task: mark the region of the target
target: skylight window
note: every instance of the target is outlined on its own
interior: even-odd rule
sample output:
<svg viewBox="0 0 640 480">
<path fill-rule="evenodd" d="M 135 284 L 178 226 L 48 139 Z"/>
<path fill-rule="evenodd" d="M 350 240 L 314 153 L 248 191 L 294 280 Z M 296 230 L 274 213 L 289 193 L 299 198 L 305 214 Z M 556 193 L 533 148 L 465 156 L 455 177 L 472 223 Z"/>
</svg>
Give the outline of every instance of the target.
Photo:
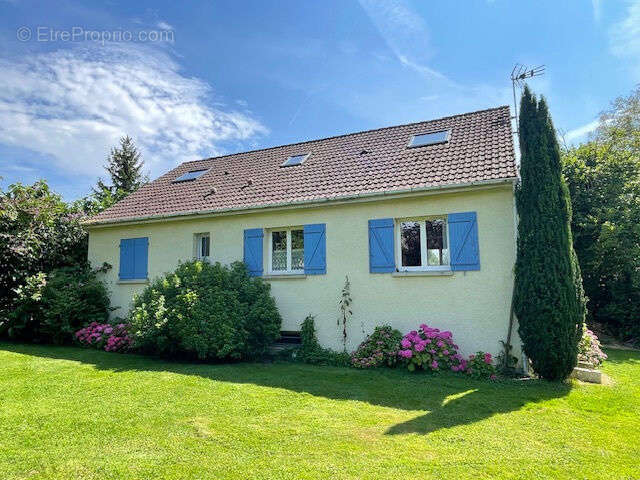
<svg viewBox="0 0 640 480">
<path fill-rule="evenodd" d="M 305 161 L 309 155 L 308 153 L 306 154 L 301 154 L 290 156 L 287 159 L 281 166 L 284 167 L 299 165 Z"/>
<path fill-rule="evenodd" d="M 419 134 L 412 136 L 411 140 L 409 143 L 408 147 L 418 147 L 436 144 L 445 143 L 450 140 L 450 130 L 445 130 L 441 131 L 428 133 Z"/>
<path fill-rule="evenodd" d="M 202 169 L 198 170 L 190 171 L 182 175 L 174 180 L 173 183 L 183 182 L 195 180 L 209 170 L 207 169 Z"/>
</svg>

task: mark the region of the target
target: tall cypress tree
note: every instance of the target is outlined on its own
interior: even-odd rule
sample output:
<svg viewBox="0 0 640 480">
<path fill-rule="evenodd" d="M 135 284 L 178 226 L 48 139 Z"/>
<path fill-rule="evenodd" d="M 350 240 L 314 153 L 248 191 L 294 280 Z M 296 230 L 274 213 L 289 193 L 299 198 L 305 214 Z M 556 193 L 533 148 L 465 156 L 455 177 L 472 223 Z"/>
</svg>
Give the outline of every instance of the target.
<svg viewBox="0 0 640 480">
<path fill-rule="evenodd" d="M 539 102 L 526 86 L 521 101 L 519 124 L 521 159 L 521 182 L 516 189 L 516 202 L 519 216 L 518 237 L 518 249 L 515 274 L 514 310 L 518 319 L 520 336 L 526 354 L 532 362 L 533 368 L 541 377 L 551 380 L 563 380 L 571 373 L 577 362 L 577 345 L 580 339 L 585 315 L 585 302 L 579 265 L 572 244 L 571 223 L 571 210 L 569 193 L 561 172 L 560 151 L 551 119 L 544 97 Z"/>
</svg>

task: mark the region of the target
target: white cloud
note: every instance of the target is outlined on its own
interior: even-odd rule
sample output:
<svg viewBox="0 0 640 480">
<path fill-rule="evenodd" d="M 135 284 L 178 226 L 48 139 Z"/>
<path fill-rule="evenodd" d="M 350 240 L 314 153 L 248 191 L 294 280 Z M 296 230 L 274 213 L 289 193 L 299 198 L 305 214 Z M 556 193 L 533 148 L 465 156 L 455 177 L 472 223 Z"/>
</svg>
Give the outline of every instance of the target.
<svg viewBox="0 0 640 480">
<path fill-rule="evenodd" d="M 592 6 L 594 19 L 598 24 L 601 20 L 602 14 L 602 0 L 592 0 Z"/>
<path fill-rule="evenodd" d="M 595 131 L 598 127 L 600 123 L 599 118 L 590 122 L 575 129 L 568 131 L 564 136 L 564 140 L 568 143 L 572 143 L 578 140 L 582 140 L 586 138 L 589 134 Z"/>
<path fill-rule="evenodd" d="M 174 28 L 173 26 L 168 23 L 164 21 L 160 21 L 156 24 L 157 28 L 158 28 L 162 30 L 173 30 Z"/>
<path fill-rule="evenodd" d="M 221 153 L 220 143 L 226 141 L 243 141 L 268 131 L 248 111 L 229 109 L 216 101 L 210 86 L 201 80 L 184 76 L 179 67 L 166 53 L 146 46 L 128 45 L 108 45 L 103 48 L 75 48 L 13 59 L 0 59 L 0 142 L 49 155 L 57 167 L 74 174 L 93 175 L 103 174 L 102 166 L 110 147 L 116 144 L 120 136 L 127 134 L 133 137 L 140 148 L 147 166 L 154 176 L 182 161 Z"/>
<path fill-rule="evenodd" d="M 610 47 L 613 54 L 621 58 L 629 58 L 632 62 L 632 67 L 640 78 L 640 71 L 637 60 L 640 56 L 640 1 L 635 1 L 629 4 L 626 17 L 622 20 L 612 26 L 609 32 L 610 36 Z"/>
<path fill-rule="evenodd" d="M 410 7 L 404 0 L 360 0 L 360 4 L 382 37 L 401 64 L 427 77 L 442 80 L 449 80 L 441 73 L 425 64 L 433 54 L 434 50 L 429 41 L 429 30 L 423 18 L 414 11 Z"/>
<path fill-rule="evenodd" d="M 449 81 L 446 76 L 439 72 L 425 65 L 419 64 L 410 60 L 404 55 L 398 55 L 398 59 L 403 65 L 412 69 L 419 73 L 423 74 L 424 76 L 442 80 Z"/>
<path fill-rule="evenodd" d="M 413 71 L 426 80 L 421 83 L 422 92 L 418 98 L 430 101 L 430 116 L 445 115 L 512 103 L 510 86 L 506 81 L 501 86 L 484 83 L 480 80 L 464 83 L 455 80 L 432 66 L 437 51 L 430 41 L 430 32 L 425 19 L 404 0 L 360 0 L 360 4 L 397 61 L 404 67 Z M 420 110 L 424 112 L 422 105 Z"/>
</svg>

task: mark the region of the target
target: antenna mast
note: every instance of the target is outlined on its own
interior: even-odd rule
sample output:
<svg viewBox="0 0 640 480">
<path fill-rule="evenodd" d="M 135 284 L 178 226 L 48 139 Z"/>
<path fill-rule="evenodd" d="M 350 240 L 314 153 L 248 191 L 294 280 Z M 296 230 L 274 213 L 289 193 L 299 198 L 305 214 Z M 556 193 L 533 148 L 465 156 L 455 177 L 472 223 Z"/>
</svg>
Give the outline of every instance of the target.
<svg viewBox="0 0 640 480">
<path fill-rule="evenodd" d="M 512 83 L 515 119 L 516 128 L 515 129 L 517 134 L 519 128 L 518 115 L 518 111 L 516 95 L 516 85 L 521 89 L 524 87 L 525 79 L 543 75 L 545 72 L 545 65 L 541 65 L 530 69 L 524 65 L 520 64 L 516 64 L 511 73 L 511 79 Z"/>
</svg>

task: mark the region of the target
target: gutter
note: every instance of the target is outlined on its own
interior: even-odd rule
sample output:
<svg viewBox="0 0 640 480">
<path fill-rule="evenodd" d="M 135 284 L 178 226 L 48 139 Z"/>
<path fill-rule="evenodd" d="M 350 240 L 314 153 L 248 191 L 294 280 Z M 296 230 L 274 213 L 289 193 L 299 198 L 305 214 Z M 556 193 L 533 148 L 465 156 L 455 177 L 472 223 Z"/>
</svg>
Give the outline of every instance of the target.
<svg viewBox="0 0 640 480">
<path fill-rule="evenodd" d="M 87 228 L 97 228 L 125 224 L 146 223 L 167 220 L 184 220 L 203 217 L 210 217 L 239 214 L 248 214 L 258 211 L 314 207 L 329 204 L 339 204 L 360 201 L 373 201 L 383 199 L 390 199 L 421 194 L 435 194 L 446 190 L 452 193 L 459 190 L 465 190 L 471 188 L 489 188 L 508 184 L 515 185 L 517 177 L 506 178 L 478 181 L 462 184 L 452 184 L 424 187 L 414 187 L 406 189 L 389 191 L 360 193 L 336 197 L 327 197 L 291 202 L 283 202 L 252 206 L 235 207 L 226 209 L 218 209 L 189 211 L 155 215 L 149 215 L 137 217 L 126 217 L 117 219 L 94 222 L 88 221 L 81 223 Z"/>
</svg>

